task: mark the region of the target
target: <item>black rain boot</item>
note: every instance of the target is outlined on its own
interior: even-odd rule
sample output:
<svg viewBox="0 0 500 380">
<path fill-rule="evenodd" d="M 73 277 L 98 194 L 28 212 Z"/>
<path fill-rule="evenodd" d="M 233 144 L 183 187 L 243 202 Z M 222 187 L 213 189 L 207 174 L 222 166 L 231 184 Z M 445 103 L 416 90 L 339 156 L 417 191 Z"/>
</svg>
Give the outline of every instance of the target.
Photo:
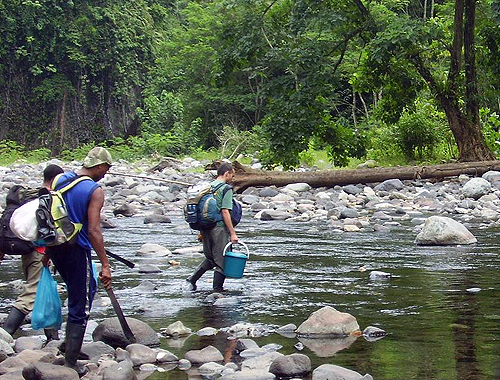
<svg viewBox="0 0 500 380">
<path fill-rule="evenodd" d="M 79 365 L 77 362 L 78 357 L 79 357 L 85 333 L 86 326 L 84 325 L 76 324 L 68 322 L 66 328 L 65 351 L 65 366 L 74 369 L 78 374 L 80 378 L 87 373 L 87 369 L 83 366 Z"/>
<path fill-rule="evenodd" d="M 59 338 L 58 330 L 56 329 L 47 329 L 49 328 L 43 330 L 47 339 L 45 343 L 44 342 L 44 346 L 48 344 L 50 341 L 54 340 L 58 340 Z"/>
<path fill-rule="evenodd" d="M 213 286 L 213 290 L 216 292 L 220 292 L 224 291 L 223 286 L 226 276 L 222 273 L 216 270 L 214 271 Z"/>
<path fill-rule="evenodd" d="M 15 307 L 12 307 L 7 318 L 6 319 L 3 326 L 3 329 L 11 335 L 13 335 L 23 323 L 26 315 L 20 311 L 20 310 Z"/>
<path fill-rule="evenodd" d="M 196 283 L 199 278 L 207 271 L 213 268 L 213 267 L 212 263 L 208 260 L 206 259 L 202 261 L 202 262 L 191 276 L 186 279 L 190 286 L 190 291 L 195 291 L 197 288 Z"/>
</svg>

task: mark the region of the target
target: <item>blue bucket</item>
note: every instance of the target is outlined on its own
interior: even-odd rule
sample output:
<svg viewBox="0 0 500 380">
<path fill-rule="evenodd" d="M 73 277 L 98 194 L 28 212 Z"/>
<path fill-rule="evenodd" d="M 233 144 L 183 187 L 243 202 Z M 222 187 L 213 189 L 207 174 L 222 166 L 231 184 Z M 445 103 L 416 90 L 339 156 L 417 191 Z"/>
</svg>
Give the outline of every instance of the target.
<svg viewBox="0 0 500 380">
<path fill-rule="evenodd" d="M 224 276 L 232 278 L 242 278 L 246 263 L 249 258 L 249 252 L 248 247 L 241 241 L 236 244 L 240 244 L 244 246 L 247 252 L 237 252 L 227 251 L 227 248 L 232 244 L 231 242 L 226 245 L 223 252 L 224 258 Z"/>
</svg>

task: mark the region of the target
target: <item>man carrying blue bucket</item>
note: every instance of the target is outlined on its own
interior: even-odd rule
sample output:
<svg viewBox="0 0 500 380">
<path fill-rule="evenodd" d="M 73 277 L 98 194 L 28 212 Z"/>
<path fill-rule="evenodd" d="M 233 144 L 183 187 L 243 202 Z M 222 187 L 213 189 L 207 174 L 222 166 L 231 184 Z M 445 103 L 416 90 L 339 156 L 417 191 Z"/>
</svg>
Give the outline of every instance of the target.
<svg viewBox="0 0 500 380">
<path fill-rule="evenodd" d="M 217 201 L 217 206 L 221 211 L 222 221 L 217 222 L 216 226 L 212 229 L 203 231 L 202 235 L 203 249 L 205 257 L 203 261 L 191 276 L 186 280 L 190 285 L 191 290 L 196 290 L 196 281 L 207 271 L 214 268 L 213 286 L 213 290 L 217 292 L 223 291 L 223 285 L 226 277 L 224 274 L 224 261 L 223 252 L 226 245 L 230 242 L 234 244 L 238 243 L 238 237 L 235 231 L 231 218 L 231 212 L 233 205 L 233 192 L 231 188 L 224 193 L 225 184 L 221 189 L 214 194 Z M 234 169 L 230 163 L 222 163 L 217 170 L 217 179 L 211 183 L 211 188 L 215 189 L 222 183 L 226 184 L 230 183 L 234 176 Z"/>
</svg>

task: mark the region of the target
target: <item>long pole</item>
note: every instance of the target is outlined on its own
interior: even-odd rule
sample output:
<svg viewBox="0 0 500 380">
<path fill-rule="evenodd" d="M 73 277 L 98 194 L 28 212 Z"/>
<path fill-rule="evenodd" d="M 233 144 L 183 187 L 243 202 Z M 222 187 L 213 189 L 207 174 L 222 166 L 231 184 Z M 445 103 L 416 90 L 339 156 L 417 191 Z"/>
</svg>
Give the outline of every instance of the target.
<svg viewBox="0 0 500 380">
<path fill-rule="evenodd" d="M 136 175 L 123 173 L 112 172 L 108 172 L 108 174 L 120 176 L 130 177 L 137 178 L 146 179 L 165 182 L 178 184 L 186 186 L 192 186 L 192 184 L 190 183 L 180 181 L 170 180 L 152 177 Z"/>
</svg>

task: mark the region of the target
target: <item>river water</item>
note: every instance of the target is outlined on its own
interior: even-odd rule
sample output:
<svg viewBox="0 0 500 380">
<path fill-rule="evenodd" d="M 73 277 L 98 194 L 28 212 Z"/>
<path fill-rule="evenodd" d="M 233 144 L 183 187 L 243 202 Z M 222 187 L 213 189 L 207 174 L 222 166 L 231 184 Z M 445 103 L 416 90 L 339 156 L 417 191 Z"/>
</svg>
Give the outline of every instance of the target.
<svg viewBox="0 0 500 380">
<path fill-rule="evenodd" d="M 375 380 L 442 379 L 500 379 L 500 299 L 498 293 L 500 279 L 499 230 L 479 228 L 479 224 L 469 227 L 478 240 L 478 244 L 461 247 L 421 247 L 414 245 L 415 234 L 411 225 L 403 223 L 388 233 L 365 232 L 337 233 L 318 225 L 283 222 L 264 222 L 245 217 L 237 229 L 239 236 L 250 248 L 250 256 L 243 279 L 229 279 L 225 282 L 227 306 L 215 306 L 204 301 L 211 289 L 212 272 L 207 273 L 198 283 L 198 291 L 190 292 L 185 289 L 185 280 L 203 258 L 199 254 L 176 255 L 170 258 L 139 257 L 134 254 L 143 243 L 158 243 L 171 250 L 197 245 L 196 235 L 178 227 L 184 223 L 180 215 L 173 215 L 171 224 L 143 224 L 143 217 L 115 219 L 118 228 L 104 230 L 107 249 L 139 264 L 151 263 L 160 267 L 163 273 L 143 274 L 114 261 L 113 287 L 125 314 L 148 323 L 157 331 L 178 320 L 195 332 L 204 327 L 225 328 L 240 322 L 250 323 L 268 330 L 291 323 L 298 326 L 313 312 L 327 305 L 355 316 L 362 330 L 370 325 L 384 329 L 389 335 L 371 343 L 362 337 L 345 341 L 330 341 L 314 346 L 304 340 L 305 348 L 299 351 L 294 347 L 300 340 L 275 333 L 253 339 L 261 346 L 270 343 L 282 344 L 280 352 L 286 354 L 301 352 L 310 357 L 314 368 L 325 363 L 339 365 L 363 374 L 370 373 Z M 182 358 L 186 351 L 214 345 L 229 359 L 232 345 L 223 333 L 210 337 L 199 337 L 195 334 L 183 339 L 161 339 L 162 347 Z M 2 265 L 2 282 L 20 278 L 19 261 L 5 261 Z M 175 368 L 163 373 L 156 372 L 147 379 L 194 379 L 198 377 Z M 2 310 L 6 312 L 16 293 L 3 286 L 0 290 Z M 92 318 L 97 320 L 114 315 L 111 307 L 100 307 L 97 299 Z M 392 279 L 373 281 L 368 277 L 371 269 L 392 273 Z M 132 290 L 144 280 L 150 280 L 158 289 L 148 292 Z M 172 259 L 181 263 L 173 267 L 167 262 Z M 102 288 L 98 294 L 106 296 Z"/>
</svg>

